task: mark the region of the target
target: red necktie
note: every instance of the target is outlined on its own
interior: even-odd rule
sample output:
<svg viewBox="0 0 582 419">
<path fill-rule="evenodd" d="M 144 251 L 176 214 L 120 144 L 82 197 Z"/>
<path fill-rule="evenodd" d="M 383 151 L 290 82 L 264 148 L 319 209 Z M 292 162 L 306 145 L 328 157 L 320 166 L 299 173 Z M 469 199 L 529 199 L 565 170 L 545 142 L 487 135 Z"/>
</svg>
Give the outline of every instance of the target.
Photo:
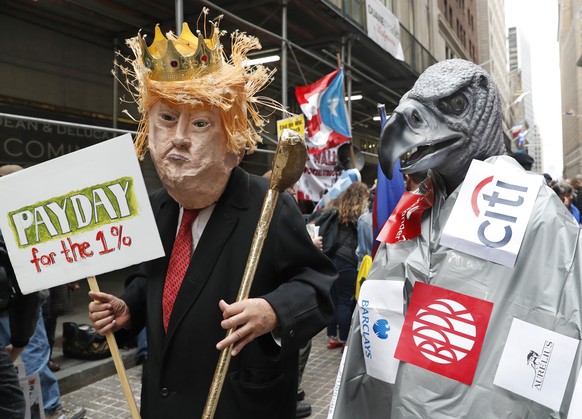
<svg viewBox="0 0 582 419">
<path fill-rule="evenodd" d="M 190 210 L 184 209 L 181 223 L 174 243 L 170 259 L 163 292 L 162 307 L 163 305 L 163 318 L 164 330 L 167 331 L 169 321 L 177 294 L 183 281 L 184 276 L 189 265 L 192 252 L 192 225 L 200 210 Z"/>
</svg>

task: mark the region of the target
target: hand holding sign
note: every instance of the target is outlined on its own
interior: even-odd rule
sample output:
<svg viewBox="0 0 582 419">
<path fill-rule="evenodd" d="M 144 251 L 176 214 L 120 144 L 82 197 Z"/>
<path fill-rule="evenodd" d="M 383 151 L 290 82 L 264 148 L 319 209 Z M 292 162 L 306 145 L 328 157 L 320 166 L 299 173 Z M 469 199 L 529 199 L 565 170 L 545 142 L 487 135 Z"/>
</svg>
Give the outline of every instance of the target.
<svg viewBox="0 0 582 419">
<path fill-rule="evenodd" d="M 114 332 L 129 325 L 132 318 L 126 303 L 122 300 L 110 294 L 96 291 L 90 291 L 88 296 L 94 300 L 89 305 L 89 317 L 92 322 L 95 329 L 100 335 L 106 335 L 107 333 Z"/>
</svg>

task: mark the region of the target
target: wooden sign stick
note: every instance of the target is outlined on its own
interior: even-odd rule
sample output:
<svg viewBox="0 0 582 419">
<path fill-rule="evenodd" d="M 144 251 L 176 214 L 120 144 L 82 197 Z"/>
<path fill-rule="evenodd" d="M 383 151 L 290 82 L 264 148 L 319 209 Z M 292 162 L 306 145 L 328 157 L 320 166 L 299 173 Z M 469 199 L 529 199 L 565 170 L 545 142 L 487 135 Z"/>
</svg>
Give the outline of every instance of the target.
<svg viewBox="0 0 582 419">
<path fill-rule="evenodd" d="M 121 383 L 122 389 L 126 398 L 132 417 L 132 419 L 140 419 L 140 413 L 134 398 L 126 372 L 118 347 L 114 334 L 112 332 L 108 332 L 105 336 L 114 362 L 115 367 Z M 90 290 L 94 292 L 100 292 L 96 277 L 92 276 L 87 278 Z"/>
</svg>

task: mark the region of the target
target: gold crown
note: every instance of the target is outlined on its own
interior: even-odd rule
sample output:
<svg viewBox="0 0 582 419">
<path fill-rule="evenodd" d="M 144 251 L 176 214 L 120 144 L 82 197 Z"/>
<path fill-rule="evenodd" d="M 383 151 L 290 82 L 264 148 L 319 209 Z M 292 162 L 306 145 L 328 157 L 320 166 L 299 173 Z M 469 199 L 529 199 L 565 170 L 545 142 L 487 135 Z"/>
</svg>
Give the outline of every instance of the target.
<svg viewBox="0 0 582 419">
<path fill-rule="evenodd" d="M 189 79 L 195 74 L 200 72 L 207 73 L 213 72 L 222 66 L 222 47 L 219 41 L 220 34 L 217 26 L 212 23 L 212 33 L 210 39 L 205 39 L 200 31 L 197 31 L 197 36 L 192 33 L 187 23 L 183 22 L 182 34 L 178 38 L 168 33 L 168 39 L 163 35 L 158 24 L 155 28 L 155 35 L 152 44 L 148 47 L 145 41 L 145 37 L 139 36 L 143 63 L 151 72 L 149 78 L 153 80 L 164 81 L 176 81 Z"/>
</svg>

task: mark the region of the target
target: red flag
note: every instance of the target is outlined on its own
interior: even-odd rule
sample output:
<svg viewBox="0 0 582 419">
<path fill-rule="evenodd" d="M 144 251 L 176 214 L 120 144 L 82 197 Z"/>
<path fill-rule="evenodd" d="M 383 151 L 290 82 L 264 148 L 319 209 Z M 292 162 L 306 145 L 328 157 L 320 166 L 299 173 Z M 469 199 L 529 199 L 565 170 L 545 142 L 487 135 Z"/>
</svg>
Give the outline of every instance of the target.
<svg viewBox="0 0 582 419">
<path fill-rule="evenodd" d="M 493 303 L 416 281 L 395 354 L 395 358 L 469 385 L 472 383 L 492 309 Z"/>
<path fill-rule="evenodd" d="M 307 128 L 309 153 L 318 153 L 329 148 L 335 147 L 351 139 L 351 132 L 348 113 L 344 102 L 343 85 L 343 73 L 342 69 L 338 69 L 312 84 L 296 87 L 296 96 L 299 104 L 307 120 Z"/>
</svg>

